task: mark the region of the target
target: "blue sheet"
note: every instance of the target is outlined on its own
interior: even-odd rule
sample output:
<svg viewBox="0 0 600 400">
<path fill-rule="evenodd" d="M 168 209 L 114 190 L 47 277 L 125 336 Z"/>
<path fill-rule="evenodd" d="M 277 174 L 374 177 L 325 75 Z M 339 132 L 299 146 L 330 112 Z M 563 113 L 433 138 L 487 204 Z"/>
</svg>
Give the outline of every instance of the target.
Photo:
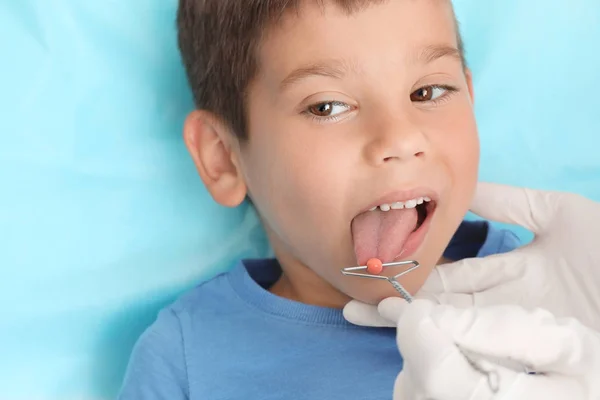
<svg viewBox="0 0 600 400">
<path fill-rule="evenodd" d="M 111 399 L 118 389 L 132 344 L 160 307 L 198 281 L 230 268 L 232 261 L 242 256 L 265 256 L 269 250 L 255 214 L 246 206 L 232 211 L 214 205 L 205 192 L 181 141 L 182 119 L 193 106 L 176 50 L 174 20 L 175 0 L 103 2 L 21 0 L 0 2 L 0 43 L 3 54 L 0 66 L 0 277 L 0 397 L 15 399 Z M 596 0 L 558 1 L 551 8 L 545 0 L 456 0 L 456 5 L 467 45 L 469 63 L 474 70 L 482 145 L 481 179 L 520 185 L 575 191 L 600 200 L 599 115 L 600 53 L 594 51 L 600 38 L 600 3 Z"/>
</svg>

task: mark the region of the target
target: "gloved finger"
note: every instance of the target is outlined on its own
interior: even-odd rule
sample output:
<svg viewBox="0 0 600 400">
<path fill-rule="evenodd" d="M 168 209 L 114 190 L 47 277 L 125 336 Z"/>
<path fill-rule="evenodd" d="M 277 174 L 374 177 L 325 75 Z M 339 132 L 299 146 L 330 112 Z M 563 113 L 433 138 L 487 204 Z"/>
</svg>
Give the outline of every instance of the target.
<svg viewBox="0 0 600 400">
<path fill-rule="evenodd" d="M 476 400 L 489 400 L 504 399 L 519 400 L 542 399 L 563 399 L 567 398 L 580 399 L 587 399 L 584 387 L 576 378 L 558 375 L 529 375 L 504 368 L 488 362 L 480 362 L 477 368 L 489 375 L 481 374 L 471 377 L 458 375 L 456 371 L 439 369 L 439 374 L 447 379 L 430 378 L 426 383 L 416 378 L 410 368 L 406 368 L 397 378 L 394 388 L 394 400 L 427 400 L 432 399 L 461 400 L 465 399 Z M 452 380 L 453 386 L 449 387 L 447 378 Z"/>
<path fill-rule="evenodd" d="M 522 248 L 509 253 L 493 255 L 481 258 L 470 258 L 451 263 L 436 266 L 420 290 L 428 293 L 441 293 L 445 292 L 460 293 L 471 293 L 482 292 L 490 289 L 522 278 L 525 273 L 527 264 L 527 252 Z"/>
<path fill-rule="evenodd" d="M 453 379 L 454 383 L 465 386 L 465 390 L 458 390 L 454 387 L 448 388 L 446 381 L 436 381 L 430 380 L 425 386 L 421 386 L 422 383 L 417 379 L 409 368 L 405 368 L 396 379 L 394 389 L 394 400 L 429 400 L 433 399 L 456 400 L 462 400 L 466 399 L 475 400 L 489 400 L 503 398 L 503 394 L 499 395 L 502 390 L 511 386 L 518 376 L 514 371 L 493 367 L 489 369 L 491 376 L 480 374 L 474 377 L 473 382 L 467 382 L 464 376 L 458 376 L 455 371 L 445 371 L 448 377 Z M 513 396 L 509 398 L 513 400 Z"/>
<path fill-rule="evenodd" d="M 507 298 L 512 298 L 516 303 L 525 302 L 530 294 L 530 289 L 519 281 L 514 281 L 494 287 L 484 291 L 477 291 L 473 293 L 454 293 L 450 292 L 436 293 L 429 292 L 422 290 L 415 295 L 415 298 L 428 300 L 440 305 L 446 305 L 461 309 L 473 307 L 485 307 L 505 304 Z"/>
<path fill-rule="evenodd" d="M 409 305 L 406 300 L 399 298 L 395 297 L 391 297 L 385 299 L 380 302 L 377 308 L 378 312 L 385 320 L 394 321 L 394 326 L 396 326 L 401 317 Z"/>
<path fill-rule="evenodd" d="M 421 291 L 416 294 L 415 299 L 432 301 L 433 302 L 440 305 L 447 305 L 452 306 L 458 308 L 465 308 L 474 307 L 476 302 L 476 298 L 475 294 L 451 293 L 443 293 L 435 294 Z"/>
<path fill-rule="evenodd" d="M 487 380 L 487 376 L 481 375 L 475 376 L 474 382 L 466 382 L 466 390 L 464 391 L 453 388 L 448 388 L 445 381 L 434 381 L 430 379 L 426 381 L 415 375 L 410 368 L 406 366 L 397 377 L 395 381 L 394 388 L 393 400 L 429 400 L 433 399 L 456 400 L 462 400 L 466 399 L 477 400 L 489 400 L 494 399 L 494 389 L 499 390 L 498 386 L 494 387 L 490 386 L 490 381 Z M 460 383 L 465 384 L 464 377 L 454 377 L 454 371 L 445 371 Z M 493 377 L 499 385 L 500 381 L 509 381 L 507 380 L 498 378 L 499 374 Z M 464 396 L 471 388 L 473 388 L 471 392 Z M 509 372 L 514 375 L 515 373 L 511 371 Z"/>
<path fill-rule="evenodd" d="M 406 366 L 411 371 L 412 383 L 426 393 L 428 398 L 461 399 L 470 399 L 473 393 L 487 393 L 487 397 L 480 397 L 484 399 L 492 399 L 493 392 L 488 383 L 488 376 L 473 368 L 468 360 L 455 344 L 447 333 L 441 331 L 431 319 L 430 315 L 437 306 L 432 302 L 421 300 L 417 300 L 406 306 L 398 325 L 397 334 L 398 345 Z M 507 376 L 512 376 L 513 371 L 506 370 Z"/>
<path fill-rule="evenodd" d="M 435 294 L 423 292 L 424 293 L 419 292 L 416 296 L 416 298 L 429 300 L 435 302 L 436 304 L 450 306 L 461 309 L 476 307 L 483 307 L 499 305 L 504 303 L 507 298 L 519 298 L 518 294 L 515 294 L 511 287 L 499 286 L 499 287 L 491 289 L 487 292 L 479 292 L 471 294 L 465 293 L 443 293 Z"/>
<path fill-rule="evenodd" d="M 457 309 L 449 306 L 437 306 L 431 313 L 431 321 L 454 342 L 467 351 L 494 358 L 514 360 L 536 372 L 555 373 L 567 375 L 579 375 L 587 372 L 594 367 L 594 360 L 600 359 L 600 339 L 595 332 L 573 319 L 559 321 L 551 313 L 540 309 L 529 311 L 517 306 L 499 306 L 480 308 Z"/>
<path fill-rule="evenodd" d="M 529 375 L 521 373 L 517 377 L 508 387 L 500 389 L 507 394 L 501 399 L 520 400 L 543 399 L 585 399 L 592 398 L 586 393 L 585 386 L 576 379 L 572 377 L 557 375 Z M 502 376 L 499 383 L 502 388 Z M 472 400 L 480 399 L 474 396 Z"/>
<path fill-rule="evenodd" d="M 343 308 L 343 315 L 346 320 L 355 325 L 371 327 L 396 327 L 396 320 L 388 320 L 379 314 L 377 306 L 370 305 L 356 300 L 352 300 Z"/>
<path fill-rule="evenodd" d="M 538 265 L 536 266 L 529 266 L 523 278 L 505 283 L 488 289 L 471 293 L 453 293 L 449 292 L 436 294 L 422 291 L 418 292 L 415 297 L 428 299 L 442 305 L 449 305 L 456 308 L 485 307 L 501 305 L 506 305 L 507 299 L 511 299 L 511 303 L 516 304 L 534 306 L 539 303 L 537 299 L 539 294 L 549 290 L 551 277 L 547 277 L 544 271 L 539 269 L 545 265 Z M 551 298 L 545 301 L 545 307 L 554 310 L 562 316 L 571 312 L 557 299 Z"/>
<path fill-rule="evenodd" d="M 393 400 L 419 400 L 420 398 L 418 390 L 415 386 L 411 377 L 409 368 L 405 367 L 403 369 L 397 377 L 394 385 Z"/>
<path fill-rule="evenodd" d="M 562 192 L 540 191 L 526 188 L 488 183 L 479 183 L 471 207 L 472 212 L 486 219 L 504 223 L 516 224 L 526 228 L 537 234 L 544 232 L 558 209 Z"/>
</svg>

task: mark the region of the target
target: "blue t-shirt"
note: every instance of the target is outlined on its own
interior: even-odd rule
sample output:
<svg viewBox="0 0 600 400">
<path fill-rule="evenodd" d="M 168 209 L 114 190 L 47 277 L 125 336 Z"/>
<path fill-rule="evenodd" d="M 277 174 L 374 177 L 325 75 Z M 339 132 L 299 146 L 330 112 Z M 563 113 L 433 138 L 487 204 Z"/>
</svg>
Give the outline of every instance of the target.
<svg viewBox="0 0 600 400">
<path fill-rule="evenodd" d="M 155 323 L 146 330 L 135 346 L 119 399 L 126 400 L 228 400 L 233 399 L 338 400 L 358 399 L 386 400 L 391 398 L 394 382 L 402 367 L 402 360 L 396 345 L 394 328 L 369 328 L 354 326 L 344 319 L 341 310 L 307 305 L 276 296 L 267 291 L 282 273 L 276 260 L 255 260 L 241 262 L 232 270 L 194 288 L 160 313 Z M 509 251 L 519 246 L 518 238 L 509 231 L 495 229 L 485 222 L 463 222 L 444 255 L 454 260 Z"/>
</svg>

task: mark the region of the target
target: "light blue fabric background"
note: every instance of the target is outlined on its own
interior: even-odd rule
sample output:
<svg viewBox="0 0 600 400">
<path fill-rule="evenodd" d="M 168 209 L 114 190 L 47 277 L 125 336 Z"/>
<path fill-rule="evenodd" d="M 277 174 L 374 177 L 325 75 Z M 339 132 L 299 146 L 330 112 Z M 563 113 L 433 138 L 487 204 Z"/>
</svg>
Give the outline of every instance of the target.
<svg viewBox="0 0 600 400">
<path fill-rule="evenodd" d="M 174 16 L 176 0 L 78 1 L 0 0 L 0 329 L 0 399 L 110 399 L 116 394 L 132 344 L 160 307 L 198 281 L 226 269 L 240 256 L 264 256 L 269 250 L 254 213 L 248 208 L 229 210 L 214 206 L 205 192 L 181 141 L 182 120 L 192 105 L 176 49 Z M 599 114 L 600 60 L 600 3 L 596 0 L 456 0 L 456 4 L 467 46 L 469 62 L 474 72 L 483 152 L 481 174 L 484 180 L 578 192 L 600 200 Z M 527 232 L 517 230 L 526 239 Z"/>
</svg>

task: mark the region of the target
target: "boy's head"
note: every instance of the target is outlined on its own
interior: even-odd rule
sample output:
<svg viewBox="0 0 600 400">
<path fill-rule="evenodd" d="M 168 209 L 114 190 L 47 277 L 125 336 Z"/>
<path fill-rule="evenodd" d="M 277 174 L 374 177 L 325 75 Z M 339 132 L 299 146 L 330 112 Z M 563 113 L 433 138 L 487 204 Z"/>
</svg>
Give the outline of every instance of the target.
<svg viewBox="0 0 600 400">
<path fill-rule="evenodd" d="M 402 280 L 411 293 L 418 290 L 439 258 L 467 211 L 476 185 L 479 154 L 470 75 L 464 66 L 462 48 L 450 0 L 181 0 L 178 17 L 180 47 L 198 109 L 186 119 L 184 137 L 202 178 L 215 200 L 226 206 L 238 206 L 248 195 L 256 206 L 285 274 L 272 291 L 290 298 L 319 305 L 342 306 L 349 296 L 371 303 L 396 293 L 388 283 L 341 276 L 340 269 L 377 257 L 386 262 L 398 259 L 417 259 L 423 266 Z M 414 209 L 413 199 L 424 201 Z"/>
</svg>

